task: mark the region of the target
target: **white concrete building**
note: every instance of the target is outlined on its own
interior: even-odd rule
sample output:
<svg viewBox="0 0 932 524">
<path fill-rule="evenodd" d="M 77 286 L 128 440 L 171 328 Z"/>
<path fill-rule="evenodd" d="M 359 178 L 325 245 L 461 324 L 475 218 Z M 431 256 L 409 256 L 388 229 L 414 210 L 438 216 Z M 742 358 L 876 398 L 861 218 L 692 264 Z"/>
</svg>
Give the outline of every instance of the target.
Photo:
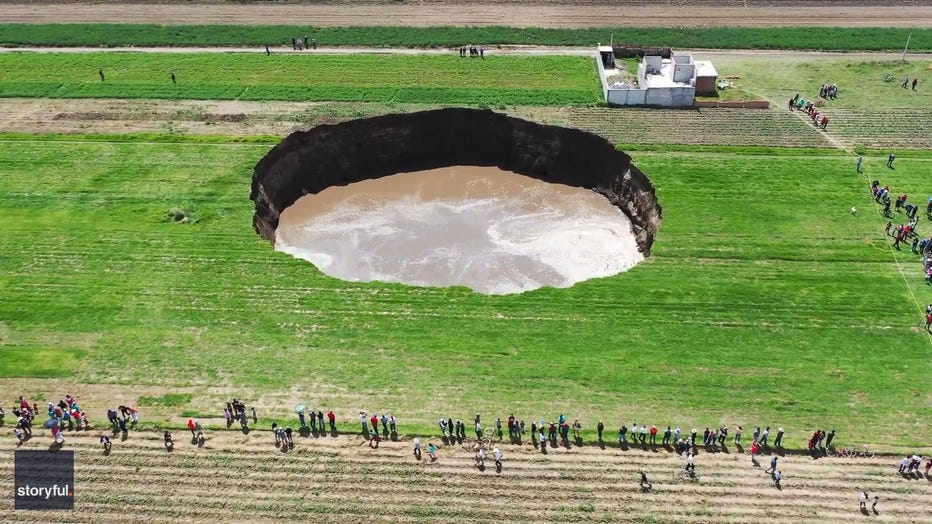
<svg viewBox="0 0 932 524">
<path fill-rule="evenodd" d="M 599 46 L 596 60 L 606 102 L 613 105 L 643 105 L 667 107 L 690 107 L 694 105 L 696 93 L 714 93 L 717 73 L 709 61 L 694 61 L 691 55 L 672 53 L 670 59 L 665 59 L 660 56 L 645 56 L 639 64 L 636 75 L 636 84 L 622 81 L 609 80 L 621 73 L 616 66 L 612 47 L 607 46 Z"/>
</svg>

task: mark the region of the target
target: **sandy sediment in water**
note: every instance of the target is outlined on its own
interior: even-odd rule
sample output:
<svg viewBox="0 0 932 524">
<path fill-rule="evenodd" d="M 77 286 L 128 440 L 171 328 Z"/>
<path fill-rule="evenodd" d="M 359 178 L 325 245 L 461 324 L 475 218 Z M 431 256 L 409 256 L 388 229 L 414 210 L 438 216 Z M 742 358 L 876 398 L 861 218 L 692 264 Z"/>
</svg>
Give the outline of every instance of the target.
<svg viewBox="0 0 932 524">
<path fill-rule="evenodd" d="M 327 275 L 351 281 L 382 281 L 431 286 L 464 286 L 488 294 L 518 293 L 545 286 L 567 287 L 585 279 L 614 275 L 631 267 L 643 259 L 628 218 L 602 195 L 583 188 L 548 183 L 492 167 L 458 166 L 406 173 L 340 186 L 331 186 L 317 194 L 303 196 L 281 214 L 275 241 L 275 249 L 312 262 Z"/>
</svg>

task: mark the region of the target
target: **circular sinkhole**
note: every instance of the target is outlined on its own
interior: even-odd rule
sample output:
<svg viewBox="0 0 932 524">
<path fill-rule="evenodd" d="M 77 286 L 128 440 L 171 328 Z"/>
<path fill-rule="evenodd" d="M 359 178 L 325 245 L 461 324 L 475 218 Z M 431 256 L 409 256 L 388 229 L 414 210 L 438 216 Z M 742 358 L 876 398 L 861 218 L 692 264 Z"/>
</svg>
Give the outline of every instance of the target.
<svg viewBox="0 0 932 524">
<path fill-rule="evenodd" d="M 566 287 L 590 278 L 610 276 L 630 268 L 648 256 L 662 215 L 650 181 L 630 163 L 630 158 L 600 137 L 577 130 L 546 126 L 482 110 L 448 109 L 401 115 L 389 115 L 317 128 L 289 136 L 257 164 L 253 177 L 254 227 L 262 237 L 274 242 L 275 249 L 309 261 L 326 274 L 349 281 L 387 281 L 423 286 L 465 286 L 486 294 L 519 293 L 545 286 Z"/>
<path fill-rule="evenodd" d="M 276 232 L 275 249 L 309 261 L 327 275 L 350 281 L 382 281 L 424 286 L 465 286 L 482 293 L 497 294 L 518 293 L 543 287 L 567 287 L 589 278 L 611 276 L 632 267 L 643 259 L 627 217 L 601 195 L 587 189 L 549 183 L 491 167 L 455 166 L 402 174 L 326 188 L 318 194 L 303 196 L 282 212 Z"/>
</svg>

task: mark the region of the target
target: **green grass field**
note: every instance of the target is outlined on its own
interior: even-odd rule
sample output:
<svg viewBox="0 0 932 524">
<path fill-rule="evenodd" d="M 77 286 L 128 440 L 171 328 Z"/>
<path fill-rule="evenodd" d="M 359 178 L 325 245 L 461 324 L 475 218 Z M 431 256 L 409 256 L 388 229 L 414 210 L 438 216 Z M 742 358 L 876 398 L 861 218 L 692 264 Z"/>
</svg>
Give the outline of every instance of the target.
<svg viewBox="0 0 932 524">
<path fill-rule="evenodd" d="M 0 53 L 0 97 L 215 99 L 313 101 L 350 101 L 487 105 L 591 105 L 601 102 L 600 86 L 592 58 L 560 56 L 491 56 L 485 59 L 462 59 L 457 56 L 345 55 L 265 55 L 253 53 L 146 54 L 142 53 L 90 53 L 84 54 Z M 176 74 L 177 84 L 172 84 L 169 74 Z M 105 82 L 97 74 L 101 68 L 105 74 Z"/>
<path fill-rule="evenodd" d="M 715 61 L 720 75 L 734 74 L 741 78 L 734 81 L 744 88 L 783 106 L 797 93 L 806 98 L 814 99 L 818 96 L 821 84 L 834 83 L 840 87 L 837 99 L 827 101 L 825 108 L 865 109 L 881 111 L 888 108 L 909 108 L 926 110 L 932 106 L 932 85 L 932 60 L 886 61 L 839 59 L 825 59 L 801 60 L 797 58 L 770 57 L 766 60 L 731 59 L 727 58 Z M 916 91 L 900 87 L 904 76 L 920 79 Z M 878 120 L 882 120 L 884 116 L 878 113 Z"/>
<path fill-rule="evenodd" d="M 932 51 L 932 28 L 894 28 L 790 27 L 758 28 L 716 27 L 642 27 L 558 29 L 499 27 L 353 27 L 202 25 L 109 24 L 0 24 L 0 46 L 230 46 L 291 46 L 290 38 L 308 35 L 324 46 L 410 47 L 451 47 L 473 43 L 485 45 L 511 44 L 593 46 L 598 42 L 608 42 L 612 35 L 618 44 L 669 46 L 676 48 L 848 50 L 896 51 L 903 49 L 908 33 L 912 34 L 910 48 L 916 51 Z"/>
<path fill-rule="evenodd" d="M 793 447 L 814 427 L 836 428 L 846 442 L 920 444 L 929 432 L 930 392 L 922 385 L 932 366 L 929 335 L 917 329 L 922 304 L 932 301 L 915 256 L 891 251 L 866 189 L 869 176 L 923 199 L 932 173 L 932 157 L 900 158 L 895 172 L 884 169 L 884 158 L 867 159 L 867 177 L 856 177 L 850 157 L 659 151 L 636 152 L 634 161 L 655 181 L 665 217 L 652 258 L 627 273 L 562 290 L 544 289 L 517 296 L 483 296 L 461 288 L 441 289 L 343 282 L 324 276 L 307 263 L 275 252 L 251 230 L 250 169 L 270 146 L 257 144 L 48 141 L 0 140 L 0 344 L 2 377 L 58 377 L 66 383 L 115 384 L 178 412 L 217 411 L 204 401 L 245 389 L 255 397 L 284 398 L 294 393 L 311 405 L 333 406 L 345 413 L 364 408 L 394 411 L 408 428 L 432 431 L 437 415 L 514 412 L 527 420 L 564 411 L 591 427 L 599 417 L 611 425 L 636 420 L 701 427 L 718 423 L 785 426 Z M 164 219 L 173 206 L 188 209 L 198 223 L 181 225 Z M 168 395 L 182 388 L 195 400 L 181 407 L 188 397 Z M 854 204 L 861 210 L 855 218 L 847 211 Z"/>
</svg>

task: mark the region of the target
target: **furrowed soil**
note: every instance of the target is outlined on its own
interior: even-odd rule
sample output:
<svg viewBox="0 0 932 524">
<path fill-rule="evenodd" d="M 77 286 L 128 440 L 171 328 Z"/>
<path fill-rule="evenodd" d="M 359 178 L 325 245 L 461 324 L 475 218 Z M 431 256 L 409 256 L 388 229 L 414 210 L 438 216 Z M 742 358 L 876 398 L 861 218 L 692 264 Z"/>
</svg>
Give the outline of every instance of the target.
<svg viewBox="0 0 932 524">
<path fill-rule="evenodd" d="M 812 459 L 809 455 L 792 454 L 778 458 L 784 486 L 778 490 L 763 469 L 769 466 L 770 456 L 760 456 L 761 467 L 752 467 L 749 455 L 730 444 L 727 452 L 698 454 L 696 461 L 700 482 L 685 484 L 672 480 L 683 460 L 663 448 L 620 450 L 613 444 L 565 448 L 548 447 L 546 456 L 529 445 L 501 445 L 506 458 L 500 475 L 490 459 L 484 472 L 475 468 L 472 451 L 461 445 L 440 445 L 437 462 L 413 458 L 411 441 L 383 441 L 380 449 L 370 449 L 360 436 L 295 437 L 295 448 L 286 453 L 275 448 L 269 431 L 209 432 L 203 448 L 191 443 L 188 431 L 175 431 L 175 451 L 165 452 L 160 432 L 132 432 L 125 442 L 114 436 L 112 453 L 103 455 L 97 431 L 67 434 L 64 449 L 75 451 L 75 511 L 43 513 L 43 522 L 125 523 L 128 507 L 137 521 L 193 522 L 282 519 L 304 514 L 345 521 L 369 520 L 403 522 L 446 520 L 487 522 L 511 520 L 637 522 L 850 522 L 866 518 L 858 508 L 858 489 L 880 497 L 877 514 L 870 513 L 871 522 L 928 522 L 932 485 L 926 478 L 905 478 L 897 473 L 898 457 Z M 0 452 L 0 489 L 12 492 L 14 442 L 6 438 Z M 2 497 L 0 507 L 6 522 L 35 522 L 35 512 L 13 510 L 11 497 Z M 50 437 L 41 434 L 18 449 L 48 450 Z M 642 470 L 653 483 L 653 493 L 641 493 L 638 484 Z"/>
<path fill-rule="evenodd" d="M 47 99 L 0 99 L 0 128 L 5 132 L 41 133 L 154 133 L 244 136 L 267 135 L 282 136 L 322 124 L 331 124 L 353 119 L 387 113 L 407 112 L 440 107 L 427 105 L 357 103 L 336 103 L 126 100 L 102 99 L 51 100 Z M 712 108 L 697 110 L 678 110 L 590 107 L 508 106 L 494 110 L 548 124 L 574 127 L 599 134 L 614 143 L 637 144 L 744 145 L 802 147 L 830 147 L 823 134 L 788 112 L 773 108 L 769 110 Z M 906 119 L 891 122 L 891 127 L 907 134 Z M 914 136 L 916 147 L 921 147 L 929 135 Z"/>
<path fill-rule="evenodd" d="M 53 10 L 44 2 L 9 4 L 0 7 L 0 20 L 7 22 L 42 23 L 65 22 L 125 22 L 179 24 L 280 24 L 305 23 L 316 26 L 368 26 L 383 25 L 426 26 L 486 26 L 491 25 L 531 27 L 680 26 L 723 26 L 766 27 L 771 26 L 918 27 L 932 25 L 932 7 L 924 2 L 905 1 L 887 2 L 882 6 L 870 1 L 832 2 L 801 1 L 774 3 L 755 0 L 735 1 L 712 2 L 579 1 L 575 2 L 484 2 L 338 3 L 322 5 L 290 4 L 246 5 L 227 3 L 201 5 L 148 3 L 140 4 L 118 2 L 56 4 Z"/>
</svg>

